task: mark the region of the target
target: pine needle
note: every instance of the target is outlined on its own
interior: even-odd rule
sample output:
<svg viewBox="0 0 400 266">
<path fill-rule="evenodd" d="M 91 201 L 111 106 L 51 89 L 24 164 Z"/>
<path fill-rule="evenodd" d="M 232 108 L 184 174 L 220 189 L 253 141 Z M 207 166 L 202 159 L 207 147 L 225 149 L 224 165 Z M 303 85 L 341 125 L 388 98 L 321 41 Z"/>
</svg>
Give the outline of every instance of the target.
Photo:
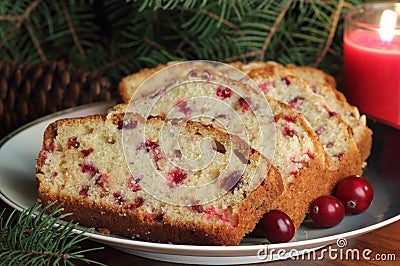
<svg viewBox="0 0 400 266">
<path fill-rule="evenodd" d="M 102 247 L 89 249 L 80 249 L 79 243 L 88 238 L 83 235 L 91 229 L 77 233 L 74 232 L 77 225 L 72 222 L 64 222 L 61 220 L 71 214 L 61 214 L 62 208 L 62 204 L 55 205 L 55 202 L 42 209 L 40 204 L 36 203 L 30 208 L 22 212 L 13 211 L 5 221 L 4 216 L 4 209 L 0 214 L 0 232 L 1 236 L 0 245 L 0 265 L 74 265 L 73 260 L 101 265 L 101 263 L 84 258 L 84 253 L 102 249 Z"/>
</svg>

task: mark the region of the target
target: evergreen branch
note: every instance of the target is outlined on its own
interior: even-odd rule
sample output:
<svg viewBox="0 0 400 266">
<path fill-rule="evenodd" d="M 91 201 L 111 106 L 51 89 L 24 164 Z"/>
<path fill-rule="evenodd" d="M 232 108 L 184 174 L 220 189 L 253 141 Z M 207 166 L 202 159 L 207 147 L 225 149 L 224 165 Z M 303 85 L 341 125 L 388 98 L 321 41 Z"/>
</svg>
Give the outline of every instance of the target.
<svg viewBox="0 0 400 266">
<path fill-rule="evenodd" d="M 266 39 L 261 50 L 261 59 L 259 60 L 264 61 L 265 59 L 265 57 L 266 51 L 281 21 L 282 20 L 289 9 L 293 2 L 293 0 L 290 0 L 284 7 L 276 19 L 272 26 L 267 38 Z"/>
<path fill-rule="evenodd" d="M 227 26 L 235 30 L 240 30 L 240 27 L 229 21 L 225 19 L 221 19 L 221 17 L 207 10 L 200 8 L 199 11 L 204 14 L 218 21 L 220 21 Z"/>
<path fill-rule="evenodd" d="M 316 67 L 320 64 L 323 58 L 325 57 L 329 50 L 331 46 L 337 27 L 342 9 L 343 9 L 344 1 L 345 0 L 339 0 L 339 2 L 335 12 L 333 15 L 333 20 L 330 29 L 329 35 L 327 39 L 324 47 L 322 51 L 317 57 L 315 62 L 314 65 Z"/>
<path fill-rule="evenodd" d="M 62 219 L 71 214 L 60 214 L 62 211 L 61 204 L 55 206 L 55 202 L 42 209 L 39 203 L 35 203 L 32 207 L 22 212 L 18 212 L 14 210 L 4 223 L 3 221 L 4 211 L 0 213 L 0 265 L 59 265 L 60 263 L 64 265 L 73 265 L 72 260 L 76 260 L 88 263 L 102 264 L 83 257 L 83 254 L 92 251 L 102 249 L 102 247 L 75 251 L 80 247 L 76 245 L 87 238 L 83 234 L 89 230 L 77 234 L 73 232 L 76 226 L 71 221 L 67 223 L 62 223 Z"/>
<path fill-rule="evenodd" d="M 68 8 L 64 0 L 61 0 L 60 3 L 65 17 L 72 37 L 75 44 L 76 45 L 80 55 L 84 58 L 86 58 L 86 54 L 78 38 L 74 27 L 72 22 L 70 14 L 68 10 Z"/>
</svg>

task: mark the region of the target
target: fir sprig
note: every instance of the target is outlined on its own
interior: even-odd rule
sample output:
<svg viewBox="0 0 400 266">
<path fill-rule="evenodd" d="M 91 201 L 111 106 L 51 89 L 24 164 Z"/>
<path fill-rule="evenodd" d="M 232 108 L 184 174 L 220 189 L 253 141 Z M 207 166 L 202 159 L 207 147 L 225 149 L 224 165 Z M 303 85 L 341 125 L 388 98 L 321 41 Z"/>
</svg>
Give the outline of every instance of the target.
<svg viewBox="0 0 400 266">
<path fill-rule="evenodd" d="M 62 210 L 61 204 L 54 206 L 55 202 L 42 209 L 40 204 L 36 203 L 30 208 L 22 212 L 14 210 L 6 220 L 4 217 L 4 209 L 0 214 L 0 265 L 74 265 L 74 260 L 86 263 L 93 263 L 99 265 L 105 265 L 98 262 L 85 258 L 83 254 L 96 250 L 102 249 L 102 247 L 87 249 L 82 249 L 77 245 L 88 237 L 83 234 L 88 231 L 83 231 L 79 233 L 73 232 L 77 225 L 72 222 L 62 222 L 62 219 L 71 214 L 59 214 Z M 51 207 L 55 207 L 50 213 L 46 213 Z"/>
</svg>

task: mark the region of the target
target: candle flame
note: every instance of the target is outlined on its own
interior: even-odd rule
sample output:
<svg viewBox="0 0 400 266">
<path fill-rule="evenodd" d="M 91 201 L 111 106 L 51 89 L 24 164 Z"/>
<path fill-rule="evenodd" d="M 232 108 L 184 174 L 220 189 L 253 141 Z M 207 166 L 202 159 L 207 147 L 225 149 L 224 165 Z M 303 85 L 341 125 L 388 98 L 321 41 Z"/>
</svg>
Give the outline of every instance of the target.
<svg viewBox="0 0 400 266">
<path fill-rule="evenodd" d="M 382 14 L 380 22 L 380 37 L 382 41 L 391 42 L 395 34 L 396 20 L 397 22 L 397 16 L 396 12 L 391 10 L 387 9 Z"/>
</svg>

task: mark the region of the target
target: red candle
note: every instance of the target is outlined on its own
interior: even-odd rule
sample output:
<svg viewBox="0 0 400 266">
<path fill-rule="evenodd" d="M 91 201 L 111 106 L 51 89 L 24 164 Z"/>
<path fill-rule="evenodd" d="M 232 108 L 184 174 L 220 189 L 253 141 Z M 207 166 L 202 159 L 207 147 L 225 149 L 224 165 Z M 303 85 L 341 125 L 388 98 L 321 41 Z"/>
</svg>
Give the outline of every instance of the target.
<svg viewBox="0 0 400 266">
<path fill-rule="evenodd" d="M 389 29 L 389 36 L 382 34 L 382 30 L 377 23 L 383 13 L 376 8 L 372 8 L 374 4 L 367 4 L 368 10 L 361 13 L 362 18 L 357 17 L 356 11 L 349 11 L 346 17 L 346 21 L 344 39 L 344 88 L 350 102 L 358 107 L 360 111 L 367 114 L 390 122 L 400 126 L 400 35 L 395 23 L 391 34 Z M 396 16 L 396 12 L 392 11 L 392 15 Z M 368 24 L 368 20 L 374 21 Z M 397 8 L 399 11 L 400 3 Z M 394 24 L 397 18 L 395 16 Z M 379 19 L 375 18 L 379 15 Z M 374 17 L 373 12 L 376 13 Z"/>
</svg>

